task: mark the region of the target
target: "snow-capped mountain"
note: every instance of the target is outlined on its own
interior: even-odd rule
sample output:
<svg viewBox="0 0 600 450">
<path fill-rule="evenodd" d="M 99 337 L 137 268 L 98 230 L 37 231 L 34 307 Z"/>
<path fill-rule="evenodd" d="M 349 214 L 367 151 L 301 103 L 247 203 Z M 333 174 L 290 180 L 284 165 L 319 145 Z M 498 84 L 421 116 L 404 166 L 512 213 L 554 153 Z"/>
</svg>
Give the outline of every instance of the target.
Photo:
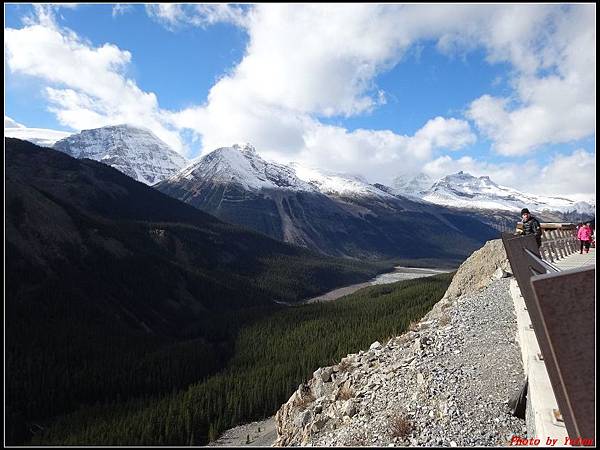
<svg viewBox="0 0 600 450">
<path fill-rule="evenodd" d="M 172 149 L 149 130 L 126 125 L 118 125 L 80 131 L 81 132 L 60 140 L 54 144 L 54 149 L 61 151 L 77 158 L 87 158 L 102 162 L 113 167 L 138 181 L 151 185 L 163 180 L 177 173 L 187 164 L 187 160 Z"/>
<path fill-rule="evenodd" d="M 4 133 L 5 137 L 12 137 L 28 141 L 40 146 L 47 147 L 52 147 L 56 141 L 70 136 L 72 133 L 50 129 L 36 128 L 30 128 L 15 121 L 9 117 L 5 116 L 5 129 Z"/>
<path fill-rule="evenodd" d="M 400 193 L 416 196 L 423 200 L 440 205 L 462 208 L 475 208 L 514 211 L 519 211 L 524 207 L 540 212 L 549 211 L 557 211 L 563 213 L 573 212 L 593 215 L 595 211 L 595 202 L 579 202 L 561 197 L 555 197 L 524 193 L 512 188 L 496 184 L 487 176 L 475 177 L 468 173 L 462 171 L 441 178 L 426 189 L 412 190 L 408 192 L 398 189 Z M 405 186 L 412 186 L 409 181 Z M 403 185 L 398 183 L 397 188 Z"/>
<path fill-rule="evenodd" d="M 316 169 L 293 162 L 287 165 L 265 160 L 259 156 L 254 147 L 249 144 L 235 144 L 231 147 L 222 147 L 192 162 L 178 173 L 169 179 L 170 183 L 181 182 L 185 183 L 196 180 L 220 184 L 234 184 L 248 191 L 257 192 L 263 190 L 284 190 L 319 193 L 327 195 L 344 196 L 381 196 L 388 197 L 392 195 L 370 184 L 360 176 L 335 173 Z"/>
<path fill-rule="evenodd" d="M 250 144 L 219 148 L 195 160 L 178 173 L 154 186 L 158 190 L 229 222 L 238 224 L 287 242 L 307 247 L 331 255 L 360 257 L 379 256 L 430 257 L 437 254 L 455 258 L 467 249 L 478 248 L 483 241 L 495 236 L 495 230 L 469 213 L 448 210 L 442 207 L 423 202 L 418 203 L 396 194 L 383 185 L 372 185 L 360 177 L 327 172 L 293 163 L 287 165 L 265 161 Z M 452 223 L 473 223 L 463 231 Z"/>
<path fill-rule="evenodd" d="M 414 177 L 398 177 L 393 180 L 392 187 L 404 195 L 417 197 L 420 198 L 420 194 L 428 190 L 434 182 L 432 178 L 423 173 L 420 173 Z"/>
<path fill-rule="evenodd" d="M 299 191 L 315 191 L 314 187 L 300 179 L 291 167 L 263 160 L 257 153 L 253 146 L 249 144 L 235 144 L 231 147 L 225 147 L 219 148 L 193 161 L 178 173 L 169 178 L 169 182 L 173 183 L 180 182 L 192 182 L 200 180 L 217 184 L 234 184 L 246 190 L 255 192 L 264 189 L 287 189 Z"/>
<path fill-rule="evenodd" d="M 333 195 L 341 197 L 349 196 L 376 197 L 389 197 L 391 194 L 375 185 L 370 184 L 367 180 L 358 175 L 353 175 L 337 173 L 321 170 L 306 166 L 294 162 L 289 164 L 295 171 L 296 175 L 302 180 L 308 183 L 320 192 L 326 195 Z"/>
</svg>

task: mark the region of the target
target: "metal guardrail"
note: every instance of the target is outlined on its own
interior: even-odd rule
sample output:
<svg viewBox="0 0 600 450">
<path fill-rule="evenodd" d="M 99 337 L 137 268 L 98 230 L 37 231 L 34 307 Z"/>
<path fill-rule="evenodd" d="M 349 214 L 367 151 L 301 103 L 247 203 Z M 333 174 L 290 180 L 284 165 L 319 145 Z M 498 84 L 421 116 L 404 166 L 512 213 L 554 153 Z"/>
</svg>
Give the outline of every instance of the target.
<svg viewBox="0 0 600 450">
<path fill-rule="evenodd" d="M 578 251 L 578 240 L 576 236 L 576 230 L 560 228 L 558 229 L 543 230 L 542 239 L 542 244 L 540 248 L 540 255 L 547 261 L 553 262 L 564 258 Z"/>
<path fill-rule="evenodd" d="M 518 236 L 503 232 L 502 239 L 511 267 L 524 299 L 558 405 L 571 440 L 580 439 L 595 439 L 595 267 L 562 271 L 552 264 L 542 259 L 534 235 Z M 565 238 L 564 247 L 568 245 Z"/>
</svg>

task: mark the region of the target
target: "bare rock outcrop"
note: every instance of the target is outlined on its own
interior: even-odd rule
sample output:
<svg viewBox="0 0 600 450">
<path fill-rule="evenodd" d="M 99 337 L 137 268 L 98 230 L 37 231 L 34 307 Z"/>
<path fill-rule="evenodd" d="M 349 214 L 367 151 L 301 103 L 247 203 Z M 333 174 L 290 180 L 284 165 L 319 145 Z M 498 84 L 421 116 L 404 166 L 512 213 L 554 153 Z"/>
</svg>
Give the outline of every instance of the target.
<svg viewBox="0 0 600 450">
<path fill-rule="evenodd" d="M 476 251 L 466 260 L 460 266 L 444 296 L 446 298 L 452 300 L 464 295 L 476 293 L 484 289 L 493 281 L 500 278 L 504 278 L 510 275 L 511 271 L 510 265 L 503 245 L 500 239 L 488 241 L 482 248 Z"/>
<path fill-rule="evenodd" d="M 462 265 L 456 276 L 469 286 L 451 285 L 443 299 L 409 331 L 384 343 L 374 342 L 368 350 L 348 355 L 335 365 L 317 369 L 310 380 L 300 386 L 275 415 L 278 436 L 275 446 L 400 446 L 413 445 L 436 446 L 502 445 L 509 441 L 511 434 L 523 434 L 524 421 L 509 414 L 508 399 L 522 384 L 523 371 L 518 344 L 514 340 L 516 326 L 507 280 L 503 279 L 509 270 L 501 242 L 493 241 L 488 243 Z"/>
</svg>

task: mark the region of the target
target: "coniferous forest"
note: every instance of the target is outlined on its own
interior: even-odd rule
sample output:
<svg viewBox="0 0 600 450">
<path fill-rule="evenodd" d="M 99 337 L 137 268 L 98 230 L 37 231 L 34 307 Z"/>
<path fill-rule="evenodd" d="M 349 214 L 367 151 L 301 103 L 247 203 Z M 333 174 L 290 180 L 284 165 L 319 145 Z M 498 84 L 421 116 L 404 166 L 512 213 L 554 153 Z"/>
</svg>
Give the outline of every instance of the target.
<svg viewBox="0 0 600 450">
<path fill-rule="evenodd" d="M 274 413 L 295 387 L 318 366 L 401 330 L 408 321 L 423 314 L 443 292 L 446 281 L 408 284 L 396 303 L 387 293 L 380 302 L 354 300 L 323 305 L 288 306 L 337 287 L 366 280 L 390 268 L 394 261 L 369 262 L 327 257 L 224 222 L 142 184 L 101 163 L 70 156 L 17 139 L 5 139 L 6 168 L 6 293 L 5 302 L 6 444 L 203 444 L 227 427 Z"/>
<path fill-rule="evenodd" d="M 347 354 L 366 348 L 375 340 L 382 340 L 403 333 L 411 321 L 422 317 L 443 295 L 451 279 L 451 273 L 422 279 L 403 281 L 388 285 L 368 287 L 338 301 L 288 307 L 272 311 L 247 323 L 230 344 L 229 359 L 221 371 L 205 378 L 200 373 L 197 381 L 185 385 L 188 372 L 182 369 L 180 380 L 172 372 L 173 390 L 154 395 L 146 394 L 88 406 L 70 414 L 46 422 L 30 442 L 36 445 L 104 444 L 109 445 L 202 445 L 218 437 L 219 433 L 232 426 L 273 415 L 301 383 L 307 380 L 318 367 L 335 363 Z M 163 361 L 158 355 L 154 361 L 157 365 L 137 368 L 152 373 L 159 371 L 159 364 L 172 363 L 164 371 L 191 367 L 211 356 L 203 352 L 203 348 L 193 351 L 195 344 L 190 342 L 180 348 L 181 361 L 176 362 L 177 354 Z M 114 370 L 117 377 L 127 383 L 129 367 L 125 366 Z M 130 379 L 131 387 L 139 384 Z"/>
</svg>

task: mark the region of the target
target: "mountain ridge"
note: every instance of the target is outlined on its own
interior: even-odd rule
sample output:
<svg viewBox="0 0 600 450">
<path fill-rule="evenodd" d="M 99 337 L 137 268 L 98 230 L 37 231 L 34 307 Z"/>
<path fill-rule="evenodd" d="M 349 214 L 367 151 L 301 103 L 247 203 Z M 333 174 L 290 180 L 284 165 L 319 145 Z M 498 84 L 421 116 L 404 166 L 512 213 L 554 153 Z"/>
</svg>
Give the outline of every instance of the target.
<svg viewBox="0 0 600 450">
<path fill-rule="evenodd" d="M 466 256 L 469 249 L 477 248 L 483 240 L 491 238 L 496 231 L 469 214 L 464 214 L 434 205 L 417 202 L 368 183 L 359 177 L 348 177 L 338 174 L 328 173 L 296 164 L 286 165 L 264 161 L 252 147 L 236 146 L 220 148 L 199 158 L 179 173 L 153 186 L 161 191 L 227 221 L 247 227 L 281 240 L 335 256 L 379 258 L 434 256 L 461 259 Z"/>
<path fill-rule="evenodd" d="M 546 212 L 577 213 L 593 215 L 595 211 L 595 201 L 589 202 L 575 201 L 564 197 L 548 196 L 526 193 L 496 183 L 488 176 L 476 177 L 464 171 L 460 171 L 441 178 L 431 183 L 429 187 L 424 188 L 431 179 L 424 174 L 420 174 L 411 179 L 397 178 L 393 186 L 399 194 L 436 204 L 461 208 L 476 208 L 494 210 L 502 210 L 518 212 L 524 207 L 528 207 L 531 211 Z"/>
<path fill-rule="evenodd" d="M 124 124 L 85 130 L 59 140 L 52 147 L 77 158 L 89 158 L 103 163 L 115 168 L 136 180 L 151 185 L 156 183 L 176 173 L 187 165 L 187 160 L 172 149 L 155 135 L 151 130 Z"/>
<path fill-rule="evenodd" d="M 6 301 L 6 397 L 8 440 L 19 444 L 31 437 L 28 425 L 34 420 L 44 426 L 54 417 L 97 404 L 156 395 L 189 385 L 224 367 L 237 331 L 244 322 L 281 307 L 274 300 L 296 302 L 339 286 L 368 279 L 384 268 L 375 264 L 328 258 L 223 221 L 166 195 L 106 165 L 90 159 L 76 159 L 67 154 L 8 137 L 5 141 L 5 193 Z"/>
</svg>

